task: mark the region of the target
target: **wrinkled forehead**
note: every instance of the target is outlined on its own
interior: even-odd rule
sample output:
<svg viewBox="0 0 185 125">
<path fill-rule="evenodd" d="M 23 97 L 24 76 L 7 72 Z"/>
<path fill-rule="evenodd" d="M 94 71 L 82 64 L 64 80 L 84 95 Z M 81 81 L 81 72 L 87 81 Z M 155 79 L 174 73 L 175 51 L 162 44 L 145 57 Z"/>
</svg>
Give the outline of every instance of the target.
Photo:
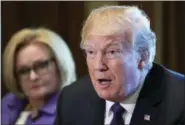
<svg viewBox="0 0 185 125">
<path fill-rule="evenodd" d="M 92 36 L 84 42 L 81 46 L 81 48 L 91 47 L 99 49 L 97 48 L 101 48 L 102 49 L 112 45 L 117 45 L 117 46 L 121 45 L 121 41 L 118 39 L 108 37 L 98 36 Z"/>
<path fill-rule="evenodd" d="M 131 44 L 129 42 L 125 41 L 124 37 L 122 36 L 108 36 L 94 35 L 90 35 L 85 41 L 81 43 L 81 49 L 86 49 L 90 48 L 104 50 L 102 49 L 107 49 L 111 47 L 111 48 L 114 47 L 122 49 L 126 49 L 127 47 L 127 49 L 131 48 Z"/>
<path fill-rule="evenodd" d="M 98 35 L 98 38 L 103 37 L 104 40 L 102 41 L 123 41 L 121 42 L 125 41 L 130 42 L 132 41 L 132 29 L 131 25 L 127 22 L 123 20 L 119 19 L 119 15 L 116 20 L 114 17 L 115 16 L 109 15 L 99 15 L 93 18 L 94 19 L 89 20 L 84 31 L 85 32 L 83 37 L 82 42 L 87 43 L 85 42 L 96 41 L 98 40 L 94 40 Z"/>
</svg>

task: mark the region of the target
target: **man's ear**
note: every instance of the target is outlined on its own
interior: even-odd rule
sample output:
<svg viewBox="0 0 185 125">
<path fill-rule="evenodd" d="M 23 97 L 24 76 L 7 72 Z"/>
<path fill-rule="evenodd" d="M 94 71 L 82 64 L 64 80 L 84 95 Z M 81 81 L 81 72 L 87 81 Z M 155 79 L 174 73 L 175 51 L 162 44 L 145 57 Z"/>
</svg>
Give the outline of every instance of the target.
<svg viewBox="0 0 185 125">
<path fill-rule="evenodd" d="M 144 52 L 140 54 L 140 58 L 138 62 L 138 68 L 141 70 L 146 67 L 147 62 L 148 64 L 149 58 L 149 53 L 148 52 Z"/>
<path fill-rule="evenodd" d="M 138 63 L 138 67 L 141 71 L 145 66 L 146 64 L 144 60 L 140 60 Z"/>
</svg>

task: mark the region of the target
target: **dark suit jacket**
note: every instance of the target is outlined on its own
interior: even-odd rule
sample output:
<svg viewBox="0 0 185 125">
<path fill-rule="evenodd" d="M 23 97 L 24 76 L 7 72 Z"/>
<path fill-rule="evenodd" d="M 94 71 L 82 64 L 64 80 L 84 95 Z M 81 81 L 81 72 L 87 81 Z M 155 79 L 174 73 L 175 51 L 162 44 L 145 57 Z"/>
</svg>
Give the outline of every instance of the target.
<svg viewBox="0 0 185 125">
<path fill-rule="evenodd" d="M 133 113 L 131 120 L 130 125 L 184 125 L 185 114 L 184 93 L 185 86 L 184 81 L 184 75 L 179 74 L 175 72 L 169 70 L 160 65 L 154 64 L 153 67 L 148 74 L 146 78 L 142 89 L 137 100 L 136 106 Z M 59 99 L 58 105 L 57 116 L 55 123 L 57 125 L 104 125 L 105 101 L 105 100 L 99 98 L 95 91 L 93 87 L 89 76 L 85 76 L 79 80 L 75 83 L 63 89 Z M 145 115 L 150 115 L 150 120 L 144 119 Z"/>
</svg>

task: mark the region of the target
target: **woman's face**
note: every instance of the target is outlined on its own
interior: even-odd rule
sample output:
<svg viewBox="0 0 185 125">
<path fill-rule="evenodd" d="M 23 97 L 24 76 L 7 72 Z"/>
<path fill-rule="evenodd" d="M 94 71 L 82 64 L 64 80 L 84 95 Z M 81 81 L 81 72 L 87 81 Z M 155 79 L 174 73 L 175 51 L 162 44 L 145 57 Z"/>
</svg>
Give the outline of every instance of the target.
<svg viewBox="0 0 185 125">
<path fill-rule="evenodd" d="M 30 44 L 25 46 L 18 51 L 16 57 L 16 67 L 15 72 L 16 70 L 16 76 L 22 90 L 27 97 L 33 99 L 38 99 L 46 97 L 46 96 L 55 92 L 60 88 L 60 77 L 58 68 L 54 59 L 51 55 L 51 53 L 47 46 L 41 43 L 32 43 Z"/>
</svg>

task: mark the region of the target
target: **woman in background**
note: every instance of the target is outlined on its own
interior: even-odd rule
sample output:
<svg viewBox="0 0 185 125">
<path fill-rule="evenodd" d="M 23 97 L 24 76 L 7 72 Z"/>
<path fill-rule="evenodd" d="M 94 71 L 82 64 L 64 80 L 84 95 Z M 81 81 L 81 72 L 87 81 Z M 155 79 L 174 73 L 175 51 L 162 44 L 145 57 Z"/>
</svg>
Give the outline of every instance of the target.
<svg viewBox="0 0 185 125">
<path fill-rule="evenodd" d="M 73 60 L 72 55 L 66 43 L 62 39 L 59 35 L 48 29 L 44 28 L 30 29 L 32 28 L 26 28 L 19 31 L 14 35 L 11 38 L 8 44 L 5 49 L 3 57 L 3 75 L 6 86 L 11 93 L 6 94 L 2 101 L 2 124 L 49 124 L 53 124 L 55 117 L 56 113 L 56 105 L 59 92 L 64 86 L 68 85 L 76 80 L 75 65 Z"/>
</svg>

